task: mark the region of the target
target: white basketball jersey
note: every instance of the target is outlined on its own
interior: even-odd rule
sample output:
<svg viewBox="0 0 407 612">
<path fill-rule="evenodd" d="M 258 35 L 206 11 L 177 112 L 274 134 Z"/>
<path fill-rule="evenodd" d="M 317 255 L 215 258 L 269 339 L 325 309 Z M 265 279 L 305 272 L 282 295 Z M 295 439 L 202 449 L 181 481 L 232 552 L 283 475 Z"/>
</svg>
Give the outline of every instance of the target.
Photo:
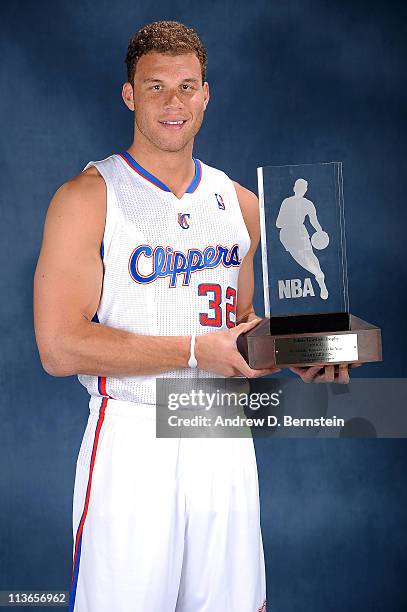
<svg viewBox="0 0 407 612">
<path fill-rule="evenodd" d="M 137 163 L 127 152 L 123 151 L 100 161 L 91 161 L 85 167 L 95 166 L 104 179 L 107 187 L 107 212 L 101 252 L 104 266 L 103 288 L 99 305 L 93 320 L 101 324 L 137 334 L 159 336 L 199 335 L 235 326 L 238 278 L 241 263 L 250 246 L 250 239 L 241 211 L 234 185 L 226 174 L 195 159 L 195 176 L 182 198 L 178 199 L 167 186 Z M 156 377 L 215 377 L 205 370 L 184 368 L 155 375 L 111 376 L 78 375 L 79 380 L 92 396 L 103 396 L 145 404 L 155 404 Z"/>
</svg>

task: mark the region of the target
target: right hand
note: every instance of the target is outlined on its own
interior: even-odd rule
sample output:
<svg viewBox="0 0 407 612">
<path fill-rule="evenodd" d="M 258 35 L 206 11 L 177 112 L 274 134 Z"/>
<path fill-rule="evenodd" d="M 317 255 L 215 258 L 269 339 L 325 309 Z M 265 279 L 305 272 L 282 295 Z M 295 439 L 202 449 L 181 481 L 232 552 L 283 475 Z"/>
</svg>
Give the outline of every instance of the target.
<svg viewBox="0 0 407 612">
<path fill-rule="evenodd" d="M 234 327 L 227 330 L 217 331 L 202 335 L 196 336 L 195 353 L 198 365 L 198 368 L 228 377 L 239 376 L 243 376 L 247 378 L 256 378 L 280 371 L 280 368 L 274 368 L 257 370 L 250 368 L 245 360 L 237 349 L 237 339 L 240 334 L 248 331 L 256 326 L 261 320 L 259 317 L 248 322 L 242 323 Z"/>
</svg>

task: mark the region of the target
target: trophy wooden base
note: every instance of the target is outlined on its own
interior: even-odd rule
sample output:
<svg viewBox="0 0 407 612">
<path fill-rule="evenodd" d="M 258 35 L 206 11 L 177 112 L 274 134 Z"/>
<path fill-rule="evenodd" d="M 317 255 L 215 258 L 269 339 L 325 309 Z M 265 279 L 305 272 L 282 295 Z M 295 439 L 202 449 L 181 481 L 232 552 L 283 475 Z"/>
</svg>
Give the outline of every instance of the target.
<svg viewBox="0 0 407 612">
<path fill-rule="evenodd" d="M 257 326 L 248 332 L 240 335 L 237 342 L 238 349 L 252 369 L 264 369 L 277 366 L 281 367 L 323 365 L 342 363 L 361 363 L 382 361 L 381 329 L 349 313 L 327 313 L 321 314 L 264 318 Z"/>
</svg>

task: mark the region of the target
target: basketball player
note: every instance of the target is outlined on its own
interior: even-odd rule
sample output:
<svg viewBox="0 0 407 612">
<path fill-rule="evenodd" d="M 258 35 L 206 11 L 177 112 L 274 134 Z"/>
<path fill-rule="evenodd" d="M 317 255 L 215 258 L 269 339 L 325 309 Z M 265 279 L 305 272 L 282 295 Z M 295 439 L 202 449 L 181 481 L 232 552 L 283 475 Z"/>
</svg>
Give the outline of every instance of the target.
<svg viewBox="0 0 407 612">
<path fill-rule="evenodd" d="M 207 439 L 155 438 L 155 376 L 262 376 L 275 370 L 252 371 L 236 349 L 237 336 L 255 326 L 258 320 L 253 310 L 253 256 L 259 240 L 258 202 L 255 195 L 216 169 L 193 157 L 193 144 L 209 100 L 205 50 L 196 32 L 176 22 L 156 22 L 141 29 L 130 41 L 127 54 L 128 80 L 121 91 L 125 104 L 134 114 L 134 141 L 128 149 L 88 163 L 82 172 L 58 189 L 49 206 L 34 284 L 35 331 L 42 365 L 53 376 L 77 375 L 90 393 L 89 417 L 77 460 L 73 506 L 73 564 L 69 608 L 72 612 L 264 612 L 266 608 L 265 568 L 260 523 L 256 458 L 252 438 Z M 307 367 L 299 373 L 306 380 L 335 376 Z M 347 371 L 337 378 L 345 382 Z"/>
<path fill-rule="evenodd" d="M 325 276 L 320 267 L 320 263 L 313 250 L 313 246 L 307 229 L 303 223 L 307 215 L 316 232 L 313 236 L 314 241 L 316 236 L 328 236 L 323 230 L 317 218 L 316 210 L 314 205 L 311 201 L 304 197 L 308 187 L 307 181 L 300 178 L 295 181 L 293 190 L 295 195 L 284 199 L 281 205 L 279 213 L 276 221 L 276 225 L 280 230 L 280 240 L 285 248 L 299 265 L 313 274 L 320 288 L 320 297 L 324 300 L 328 298 L 328 291 L 325 282 Z"/>
</svg>

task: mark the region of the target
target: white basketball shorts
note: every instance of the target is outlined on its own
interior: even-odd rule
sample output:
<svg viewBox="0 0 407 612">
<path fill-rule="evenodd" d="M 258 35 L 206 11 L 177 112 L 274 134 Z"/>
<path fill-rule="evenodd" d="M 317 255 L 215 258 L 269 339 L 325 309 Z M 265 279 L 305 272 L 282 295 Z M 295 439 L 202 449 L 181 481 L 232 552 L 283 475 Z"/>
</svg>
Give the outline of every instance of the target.
<svg viewBox="0 0 407 612">
<path fill-rule="evenodd" d="M 260 520 L 257 467 L 253 438 L 155 438 L 155 407 L 94 396 L 89 401 L 90 412 L 77 460 L 73 502 L 73 566 L 69 606 L 71 612 L 266 612 L 265 570 Z"/>
</svg>

